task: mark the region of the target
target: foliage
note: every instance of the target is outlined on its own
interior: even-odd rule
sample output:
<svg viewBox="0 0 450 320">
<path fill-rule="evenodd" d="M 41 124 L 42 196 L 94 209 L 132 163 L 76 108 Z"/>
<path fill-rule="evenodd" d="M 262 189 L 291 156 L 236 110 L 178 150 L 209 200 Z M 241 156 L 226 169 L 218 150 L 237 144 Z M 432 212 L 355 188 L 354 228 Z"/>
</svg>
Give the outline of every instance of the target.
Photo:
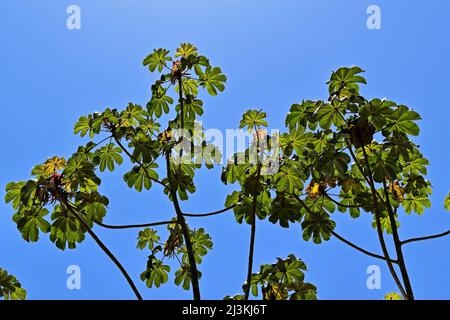
<svg viewBox="0 0 450 320">
<path fill-rule="evenodd" d="M 201 92 L 214 96 L 224 91 L 227 79 L 220 68 L 215 66 L 190 43 L 182 43 L 172 56 L 168 49 L 157 48 L 142 61 L 151 73 L 158 73 L 151 87 L 151 95 L 145 107 L 131 102 L 122 109 L 110 108 L 80 117 L 74 127 L 73 134 L 90 139 L 67 158 L 55 156 L 33 167 L 30 180 L 7 183 L 5 199 L 14 209 L 13 220 L 25 241 L 36 242 L 46 233 L 58 249 L 74 249 L 89 234 L 120 269 L 133 289 L 133 284 L 123 267 L 95 234 L 92 228 L 104 225 L 109 199 L 101 193 L 100 173 L 112 172 L 120 166 L 128 166 L 122 179 L 128 187 L 140 192 L 150 190 L 158 184 L 174 207 L 175 215 L 172 220 L 149 225 L 167 225 L 167 234 L 163 235 L 155 229 L 144 227 L 138 234 L 137 247 L 149 253 L 145 270 L 140 275 L 148 287 L 159 287 L 168 281 L 172 270 L 167 261 L 171 259 L 180 265 L 174 273 L 174 282 L 186 290 L 192 289 L 196 300 L 200 298 L 198 280 L 202 274 L 197 268 L 214 244 L 204 228 L 189 229 L 181 204 L 196 192 L 195 175 L 203 166 L 209 169 L 220 163 L 222 156 L 218 147 L 206 139 L 203 127 L 199 121 L 207 106 L 201 99 Z M 224 212 L 232 208 L 237 222 L 249 224 L 253 236 L 258 220 L 267 220 L 284 228 L 299 228 L 299 238 L 319 244 L 335 236 L 349 244 L 337 235 L 333 214 L 340 212 L 355 219 L 365 213 L 371 216 L 384 253 L 381 259 L 392 263 L 385 250 L 384 233 L 392 234 L 403 281 L 407 292 L 399 285 L 403 298 L 414 298 L 405 271 L 398 231 L 401 213 L 422 215 L 430 206 L 431 184 L 426 178 L 428 162 L 413 138 L 420 133 L 418 112 L 388 99 L 366 98 L 360 94 L 360 86 L 366 83 L 361 67 L 339 67 L 328 80 L 328 98 L 321 100 L 303 100 L 292 105 L 285 119 L 286 132 L 268 134 L 268 115 L 262 109 L 249 109 L 243 115 L 238 127 L 253 135 L 249 145 L 228 160 L 222 171 L 221 182 L 237 187 L 226 198 Z M 244 286 L 244 294 L 226 298 L 247 299 L 250 292 L 267 300 L 304 300 L 317 298 L 316 286 L 304 282 L 305 263 L 292 254 L 270 265 L 261 265 L 259 273 L 248 272 L 249 285 Z M 1 269 L 0 280 L 4 279 L 5 297 L 25 298 L 16 279 Z M 251 237 L 249 266 L 252 266 L 254 237 Z M 450 194 L 444 199 L 444 208 L 450 211 Z M 394 294 L 387 294 L 386 299 L 399 298 Z M 19 288 L 14 297 L 12 288 Z"/>
<path fill-rule="evenodd" d="M 261 295 L 263 300 L 317 300 L 317 290 L 315 286 L 309 283 L 304 282 L 305 277 L 304 273 L 307 269 L 302 259 L 298 259 L 292 254 L 285 259 L 277 258 L 277 262 L 273 264 L 269 264 L 261 265 L 259 273 L 252 274 L 250 287 L 253 296 L 257 297 Z M 229 296 L 224 298 L 227 299 L 241 300 L 242 296 L 238 295 L 233 297 Z"/>
<path fill-rule="evenodd" d="M 0 298 L 2 297 L 6 300 L 25 300 L 26 296 L 26 291 L 22 288 L 21 283 L 17 280 L 15 276 L 11 275 L 4 269 L 0 268 Z"/>
</svg>

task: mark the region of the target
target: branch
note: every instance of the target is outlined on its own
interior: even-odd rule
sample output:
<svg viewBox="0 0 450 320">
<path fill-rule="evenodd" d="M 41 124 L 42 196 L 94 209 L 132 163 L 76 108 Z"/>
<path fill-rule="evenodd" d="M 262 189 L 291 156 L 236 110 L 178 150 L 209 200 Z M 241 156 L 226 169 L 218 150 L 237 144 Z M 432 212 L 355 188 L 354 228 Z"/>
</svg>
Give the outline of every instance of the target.
<svg viewBox="0 0 450 320">
<path fill-rule="evenodd" d="M 122 229 L 141 228 L 154 226 L 165 225 L 179 222 L 176 220 L 171 220 L 169 221 L 163 221 L 151 223 L 141 224 L 121 225 L 108 225 L 98 221 L 94 221 L 96 224 L 102 227 L 109 229 Z"/>
<path fill-rule="evenodd" d="M 346 208 L 360 208 L 363 206 L 359 205 L 346 205 L 341 203 L 337 201 L 331 197 L 326 193 L 323 194 L 331 201 L 339 206 Z"/>
<path fill-rule="evenodd" d="M 323 227 L 335 237 L 339 240 L 351 247 L 369 256 L 386 261 L 385 257 L 374 253 L 364 249 L 360 247 L 348 240 L 341 236 L 336 232 L 324 224 Z M 297 198 L 298 200 L 302 205 L 310 214 L 311 216 L 315 218 L 315 215 L 310 209 L 304 202 L 303 200 L 298 197 Z M 389 260 L 393 263 L 397 263 L 397 261 L 391 259 Z"/>
<path fill-rule="evenodd" d="M 397 286 L 402 293 L 403 297 L 408 298 L 408 296 L 390 260 L 389 252 L 386 245 L 381 224 L 381 221 L 377 197 L 378 193 L 375 187 L 375 183 L 373 178 L 371 169 L 365 149 L 365 146 L 362 147 L 363 154 L 368 173 L 368 177 L 367 178 L 359 165 L 358 166 L 362 175 L 368 180 L 371 190 L 373 201 L 373 208 L 379 241 L 388 266 L 388 268 Z M 353 149 L 350 146 L 349 150 Z M 351 151 L 353 155 L 354 157 L 353 151 Z M 356 164 L 357 162 L 355 158 Z"/>
<path fill-rule="evenodd" d="M 74 216 L 81 224 L 98 245 L 108 256 L 114 263 L 119 269 L 123 275 L 126 279 L 129 285 L 135 294 L 138 300 L 143 300 L 143 299 L 133 281 L 125 269 L 119 261 L 100 239 L 92 230 L 86 222 L 77 214 L 69 203 L 65 200 L 61 199 L 61 201 Z"/>
<path fill-rule="evenodd" d="M 413 238 L 402 241 L 401 240 L 401 245 L 413 242 L 428 240 L 438 238 L 443 237 L 450 234 L 450 230 L 443 232 L 438 234 L 426 236 Z"/>
<path fill-rule="evenodd" d="M 211 216 L 226 212 L 234 208 L 237 204 L 234 204 L 230 206 L 220 210 L 212 212 L 199 214 L 197 213 L 183 213 L 184 216 L 195 217 L 202 217 Z"/>
</svg>

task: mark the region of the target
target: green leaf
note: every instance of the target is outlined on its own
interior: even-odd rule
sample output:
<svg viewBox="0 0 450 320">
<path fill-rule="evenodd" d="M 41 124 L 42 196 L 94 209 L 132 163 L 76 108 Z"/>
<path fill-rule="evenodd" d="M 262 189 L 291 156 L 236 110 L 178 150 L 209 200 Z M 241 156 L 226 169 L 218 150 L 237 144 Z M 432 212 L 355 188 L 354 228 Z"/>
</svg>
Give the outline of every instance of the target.
<svg viewBox="0 0 450 320">
<path fill-rule="evenodd" d="M 175 284 L 178 285 L 182 284 L 182 288 L 185 290 L 190 290 L 190 287 L 192 279 L 191 275 L 190 266 L 187 264 L 182 264 L 180 268 L 180 269 L 175 272 Z M 200 273 L 202 272 L 197 271 L 198 275 L 198 278 L 200 278 L 202 274 Z"/>
<path fill-rule="evenodd" d="M 272 204 L 270 208 L 269 221 L 273 223 L 279 222 L 280 226 L 287 228 L 289 227 L 289 222 L 294 223 L 300 221 L 302 217 L 301 210 L 301 206 L 296 199 L 292 199 L 287 197 L 283 194 L 278 193 Z"/>
<path fill-rule="evenodd" d="M 276 186 L 278 192 L 286 192 L 292 194 L 299 190 L 303 190 L 303 183 L 299 176 L 300 176 L 298 168 L 297 169 L 293 163 L 281 166 L 279 170 L 275 175 L 274 178 Z"/>
<path fill-rule="evenodd" d="M 281 146 L 285 149 L 285 152 L 290 153 L 289 150 L 294 149 L 298 156 L 300 155 L 311 146 L 313 147 L 312 143 L 314 142 L 314 137 L 313 133 L 309 132 L 304 132 L 304 128 L 298 128 L 300 129 L 295 129 L 289 132 L 290 133 L 285 133 L 280 136 L 280 142 Z"/>
<path fill-rule="evenodd" d="M 212 68 L 209 66 L 205 69 L 204 73 L 199 66 L 195 64 L 195 71 L 199 78 L 199 83 L 202 87 L 207 89 L 208 93 L 213 96 L 217 95 L 218 91 L 223 92 L 225 88 L 224 84 L 228 78 L 224 75 L 219 67 Z"/>
<path fill-rule="evenodd" d="M 148 190 L 152 187 L 152 182 L 151 178 L 158 179 L 158 175 L 156 171 L 152 169 L 157 167 L 156 163 L 147 166 L 146 170 L 139 165 L 135 166 L 132 170 L 126 173 L 123 177 L 124 180 L 130 188 L 134 187 L 139 193 L 144 188 Z"/>
<path fill-rule="evenodd" d="M 317 119 L 318 117 L 320 127 L 324 129 L 330 129 L 332 125 L 338 127 L 344 124 L 345 120 L 343 119 L 343 115 L 345 111 L 345 106 L 340 104 L 335 99 L 331 104 L 327 103 L 321 105 L 317 112 Z"/>
<path fill-rule="evenodd" d="M 147 265 L 147 270 L 142 273 L 140 277 L 142 281 L 145 281 L 147 287 L 152 288 L 153 285 L 157 288 L 168 281 L 168 273 L 171 269 L 170 266 L 166 265 L 160 260 L 156 259 L 152 254 L 149 258 Z"/>
<path fill-rule="evenodd" d="M 154 72 L 157 68 L 160 73 L 162 71 L 164 66 L 166 66 L 166 62 L 171 60 L 171 58 L 167 56 L 169 53 L 169 51 L 165 49 L 161 48 L 157 49 L 155 49 L 154 52 L 146 57 L 143 62 L 143 65 L 148 67 L 151 72 Z"/>
<path fill-rule="evenodd" d="M 147 247 L 151 250 L 153 250 L 155 245 L 155 243 L 159 242 L 160 238 L 157 234 L 157 231 L 153 229 L 147 228 L 146 228 L 138 233 L 138 240 L 137 247 L 142 250 L 146 247 Z"/>
<path fill-rule="evenodd" d="M 26 300 L 26 291 L 22 288 L 21 283 L 17 280 L 15 276 L 11 275 L 4 269 L 0 268 L 0 297 L 2 297 L 6 300 Z"/>
<path fill-rule="evenodd" d="M 74 129 L 74 134 L 78 134 L 79 133 L 83 138 L 89 131 L 89 136 L 91 139 L 96 135 L 100 133 L 102 122 L 102 118 L 98 115 L 100 114 L 96 114 L 94 115 L 88 115 L 88 117 L 83 116 L 79 118 L 78 122 L 75 124 Z"/>
<path fill-rule="evenodd" d="M 39 230 L 47 234 L 50 230 L 50 223 L 43 218 L 48 214 L 48 209 L 44 208 L 34 206 L 34 207 L 24 209 L 20 211 L 14 215 L 13 219 L 17 224 L 17 228 L 21 233 L 24 240 L 28 242 L 35 242 L 39 240 Z"/>
<path fill-rule="evenodd" d="M 448 211 L 450 211 L 450 193 L 445 197 L 444 204 L 444 208 Z"/>
<path fill-rule="evenodd" d="M 408 107 L 402 105 L 390 115 L 390 119 L 392 122 L 390 125 L 391 130 L 394 131 L 402 132 L 406 134 L 410 134 L 415 136 L 419 135 L 420 130 L 418 125 L 413 121 L 421 120 L 420 115 L 416 112 L 409 109 Z"/>
<path fill-rule="evenodd" d="M 107 169 L 112 172 L 113 171 L 115 167 L 115 163 L 119 165 L 123 163 L 123 159 L 121 155 L 122 149 L 118 147 L 111 143 L 97 150 L 96 154 L 97 154 L 98 159 L 93 161 L 95 161 L 99 163 L 99 168 L 101 172 L 105 171 L 107 167 Z"/>
<path fill-rule="evenodd" d="M 337 71 L 333 72 L 329 81 L 328 80 L 329 88 L 329 93 L 332 94 L 338 93 L 341 94 L 345 89 L 349 91 L 353 91 L 355 95 L 358 94 L 359 88 L 358 83 L 366 84 L 366 80 L 361 76 L 359 74 L 365 71 L 358 67 L 340 67 Z"/>
<path fill-rule="evenodd" d="M 147 108 L 150 116 L 155 115 L 159 119 L 164 111 L 165 114 L 169 112 L 169 105 L 173 104 L 173 99 L 169 96 L 163 94 L 161 95 L 153 95 L 151 99 L 147 105 Z"/>
<path fill-rule="evenodd" d="M 5 202 L 8 203 L 12 202 L 12 206 L 14 210 L 17 210 L 21 202 L 21 190 L 25 184 L 24 180 L 19 182 L 11 182 L 7 184 L 6 189 Z"/>
<path fill-rule="evenodd" d="M 301 225 L 303 230 L 303 238 L 306 242 L 312 238 L 314 243 L 319 244 L 323 241 L 322 240 L 328 241 L 331 236 L 331 232 L 335 227 L 335 222 L 329 219 L 329 215 L 324 212 L 316 212 L 312 214 L 307 213 L 304 220 Z"/>
<path fill-rule="evenodd" d="M 205 233 L 204 227 L 197 230 L 191 230 L 191 241 L 195 259 L 196 263 L 199 264 L 202 262 L 202 257 L 207 254 L 208 250 L 212 249 L 213 243 L 209 234 Z M 189 264 L 189 258 L 187 253 L 187 249 L 188 248 L 184 247 L 180 250 L 183 252 L 182 260 L 184 264 Z"/>
<path fill-rule="evenodd" d="M 430 208 L 431 206 L 431 202 L 428 198 L 427 196 L 422 195 L 418 195 L 408 194 L 402 202 L 401 204 L 402 204 L 404 208 L 406 213 L 409 214 L 414 211 L 416 213 L 420 215 L 424 213 L 424 208 Z"/>
<path fill-rule="evenodd" d="M 267 121 L 265 120 L 267 116 L 268 115 L 264 112 L 260 110 L 249 110 L 244 113 L 242 120 L 240 122 L 240 129 L 247 127 L 248 131 L 251 132 L 256 126 L 256 128 L 262 126 L 267 127 L 268 125 Z"/>
<path fill-rule="evenodd" d="M 198 53 L 197 49 L 193 44 L 189 43 L 181 43 L 180 47 L 178 48 L 175 54 L 175 57 L 180 57 L 186 58 L 190 56 L 191 55 L 195 55 L 195 57 Z"/>
</svg>

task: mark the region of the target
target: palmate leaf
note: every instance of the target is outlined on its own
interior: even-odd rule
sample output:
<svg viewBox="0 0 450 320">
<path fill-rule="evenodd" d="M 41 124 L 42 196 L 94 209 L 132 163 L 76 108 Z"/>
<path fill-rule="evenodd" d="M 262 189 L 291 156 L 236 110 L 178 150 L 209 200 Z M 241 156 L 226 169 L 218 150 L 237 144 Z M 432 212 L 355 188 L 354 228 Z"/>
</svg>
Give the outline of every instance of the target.
<svg viewBox="0 0 450 320">
<path fill-rule="evenodd" d="M 6 190 L 5 201 L 7 203 L 12 203 L 13 210 L 17 210 L 21 202 L 21 197 L 20 199 L 21 191 L 21 190 L 25 184 L 24 180 L 19 182 L 12 182 L 8 183 L 5 189 Z"/>
<path fill-rule="evenodd" d="M 67 210 L 59 205 L 56 205 L 54 209 L 51 217 L 53 222 L 51 226 L 50 235 L 50 240 L 55 244 L 58 249 L 65 250 L 67 246 L 70 249 L 75 249 L 77 243 L 81 243 L 85 238 L 84 234 L 85 230 L 82 230 L 82 227 L 79 221 L 74 218 Z"/>
<path fill-rule="evenodd" d="M 249 197 L 242 197 L 238 205 L 233 208 L 237 222 L 241 223 L 245 220 L 246 223 L 251 224 L 252 222 L 253 198 Z M 269 213 L 270 208 L 271 200 L 269 192 L 266 191 L 261 193 L 257 196 L 256 207 L 256 216 L 261 220 L 265 218 Z"/>
<path fill-rule="evenodd" d="M 301 127 L 306 127 L 311 124 L 311 118 L 315 111 L 322 103 L 321 101 L 315 101 L 307 100 L 299 104 L 293 104 L 290 109 L 285 121 L 285 124 L 289 129 L 291 131 L 296 128 Z"/>
<path fill-rule="evenodd" d="M 340 104 L 337 100 L 333 100 L 332 104 L 325 103 L 321 105 L 317 112 L 317 119 L 318 117 L 320 127 L 324 129 L 330 129 L 333 124 L 336 127 L 343 125 L 346 121 L 342 118 L 345 111 L 345 106 Z"/>
<path fill-rule="evenodd" d="M 225 88 L 224 84 L 228 78 L 224 75 L 219 67 L 214 67 L 208 66 L 203 73 L 199 65 L 195 65 L 195 71 L 199 78 L 199 83 L 202 87 L 207 89 L 208 93 L 213 96 L 217 95 L 218 91 L 223 92 Z"/>
<path fill-rule="evenodd" d="M 295 163 L 289 163 L 291 164 L 281 166 L 278 173 L 275 174 L 274 179 L 276 187 L 278 192 L 284 192 L 292 194 L 297 190 L 303 190 L 303 181 L 301 180 L 298 168 L 296 168 Z"/>
<path fill-rule="evenodd" d="M 74 134 L 80 134 L 81 137 L 84 137 L 88 132 L 91 139 L 96 135 L 99 134 L 101 129 L 102 123 L 102 117 L 100 117 L 98 113 L 93 115 L 91 114 L 87 116 L 88 117 L 84 116 L 80 117 L 74 127 Z"/>
<path fill-rule="evenodd" d="M 288 197 L 284 194 L 278 193 L 276 198 L 274 199 L 270 208 L 269 221 L 273 223 L 279 222 L 280 226 L 285 227 L 285 228 L 289 227 L 289 222 L 294 223 L 301 220 L 302 215 L 301 210 L 301 206 L 297 200 Z"/>
<path fill-rule="evenodd" d="M 160 238 L 158 235 L 156 230 L 148 228 L 143 229 L 145 230 L 140 231 L 138 235 L 138 239 L 137 248 L 141 249 L 141 250 L 147 247 L 151 250 L 153 250 L 155 246 L 155 243 L 159 242 Z"/>
<path fill-rule="evenodd" d="M 135 188 L 139 193 L 144 188 L 148 190 L 152 187 L 152 182 L 151 178 L 158 179 L 158 173 L 152 168 L 157 168 L 157 163 L 153 163 L 145 167 L 148 168 L 145 170 L 139 165 L 134 166 L 130 171 L 124 174 L 123 178 L 124 180 L 130 188 Z"/>
<path fill-rule="evenodd" d="M 15 276 L 11 275 L 4 269 L 0 268 L 0 297 L 2 297 L 6 300 L 26 300 L 26 291 L 22 287 L 21 283 L 17 280 Z"/>
<path fill-rule="evenodd" d="M 290 154 L 292 149 L 298 154 L 296 155 L 301 155 L 303 152 L 311 147 L 314 147 L 313 143 L 315 140 L 313 133 L 304 131 L 304 128 L 300 128 L 289 131 L 289 133 L 285 133 L 280 136 L 280 146 L 284 149 L 285 153 Z"/>
<path fill-rule="evenodd" d="M 343 89 L 352 90 L 356 93 L 358 93 L 359 89 L 358 83 L 366 84 L 366 80 L 361 76 L 359 74 L 365 71 L 358 67 L 340 67 L 337 71 L 333 72 L 330 79 L 327 83 L 329 84 L 329 93 L 333 94 L 337 92 L 341 92 Z"/>
<path fill-rule="evenodd" d="M 140 105 L 129 103 L 126 109 L 122 111 L 120 115 L 121 117 L 121 127 L 131 126 L 136 125 L 140 123 L 145 121 L 146 117 L 146 113 Z"/>
<path fill-rule="evenodd" d="M 67 165 L 62 174 L 66 177 L 70 177 L 70 186 L 71 190 L 78 190 L 78 188 L 85 190 L 95 190 L 101 182 L 100 178 L 95 174 L 95 165 L 87 161 L 81 157 L 74 156 L 68 160 Z"/>
<path fill-rule="evenodd" d="M 198 50 L 193 44 L 189 43 L 181 43 L 180 47 L 176 49 L 175 57 L 182 57 L 186 58 L 191 55 L 196 55 L 198 54 Z"/>
<path fill-rule="evenodd" d="M 448 211 L 450 211 L 450 193 L 445 197 L 444 202 L 444 208 Z"/>
<path fill-rule="evenodd" d="M 179 286 L 181 283 L 184 290 L 190 290 L 190 288 L 192 280 L 190 268 L 191 267 L 187 264 L 182 264 L 180 268 L 175 273 L 175 284 Z M 197 271 L 198 277 L 200 279 L 202 275 L 201 271 Z"/>
<path fill-rule="evenodd" d="M 393 292 L 389 293 L 388 293 L 384 295 L 384 300 L 403 300 L 403 298 L 400 294 Z"/>
<path fill-rule="evenodd" d="M 153 73 L 157 68 L 160 73 L 162 71 L 167 62 L 173 60 L 168 56 L 169 52 L 169 51 L 165 49 L 162 48 L 156 49 L 155 48 L 154 52 L 149 55 L 144 59 L 143 64 L 144 66 L 148 66 L 149 70 Z"/>
<path fill-rule="evenodd" d="M 317 289 L 314 285 L 304 282 L 305 275 L 304 273 L 307 269 L 305 264 L 301 259 L 297 259 L 292 253 L 285 259 L 277 258 L 277 262 L 273 264 L 265 264 L 260 266 L 260 271 L 252 275 L 250 286 L 251 292 L 253 296 L 257 297 L 259 293 L 259 288 L 261 288 L 263 300 L 287 300 L 288 298 L 291 300 L 312 300 L 317 299 L 316 293 Z"/>
<path fill-rule="evenodd" d="M 405 106 L 401 105 L 390 115 L 390 119 L 392 122 L 390 125 L 390 130 L 400 132 L 417 136 L 420 130 L 418 125 L 414 122 L 421 119 L 420 115 L 416 112 L 411 110 Z"/>
<path fill-rule="evenodd" d="M 169 105 L 173 104 L 173 98 L 167 95 L 163 94 L 159 95 L 153 95 L 150 101 L 148 102 L 147 107 L 150 116 L 154 115 L 158 118 L 160 118 L 163 112 L 166 114 L 169 112 Z"/>
<path fill-rule="evenodd" d="M 265 119 L 267 118 L 267 114 L 264 112 L 260 110 L 248 110 L 243 114 L 243 118 L 241 119 L 239 128 L 241 129 L 247 127 L 247 129 L 250 133 L 255 127 L 257 128 L 262 126 L 263 127 L 267 127 L 268 125 L 267 121 Z"/>
<path fill-rule="evenodd" d="M 199 264 L 202 262 L 202 257 L 206 255 L 208 251 L 212 249 L 213 243 L 209 234 L 205 233 L 204 227 L 197 230 L 191 230 L 191 238 L 192 246 L 196 263 Z M 189 259 L 186 246 L 180 249 L 183 253 L 182 260 L 184 264 L 189 264 Z"/>
<path fill-rule="evenodd" d="M 118 147 L 111 143 L 102 147 L 96 151 L 96 155 L 93 161 L 99 164 L 99 170 L 102 172 L 107 169 L 112 172 L 115 168 L 115 164 L 119 165 L 123 163 L 123 159 L 121 155 L 122 149 Z"/>
<path fill-rule="evenodd" d="M 430 208 L 431 206 L 431 202 L 426 195 L 423 194 L 419 195 L 407 194 L 405 198 L 401 203 L 404 208 L 406 213 L 409 214 L 412 212 L 414 212 L 420 215 L 424 213 L 424 209 L 426 208 Z"/>
<path fill-rule="evenodd" d="M 160 260 L 156 259 L 153 255 L 150 255 L 147 265 L 147 270 L 142 273 L 140 277 L 142 281 L 145 281 L 147 287 L 152 288 L 153 285 L 157 288 L 168 281 L 168 274 L 171 270 L 170 266 L 166 265 Z"/>
<path fill-rule="evenodd" d="M 314 243 L 319 244 L 323 241 L 322 240 L 328 241 L 331 236 L 331 232 L 335 227 L 336 225 L 334 221 L 330 220 L 329 215 L 322 211 L 323 212 L 313 212 L 313 214 L 307 213 L 301 225 L 303 230 L 303 238 L 306 242 L 312 238 Z"/>
<path fill-rule="evenodd" d="M 13 221 L 17 223 L 17 228 L 21 233 L 24 240 L 28 242 L 35 242 L 39 240 L 39 235 L 40 231 L 46 233 L 50 232 L 50 224 L 44 217 L 49 213 L 47 209 L 36 206 L 29 208 L 24 208 L 16 213 L 13 217 Z"/>
<path fill-rule="evenodd" d="M 377 99 L 372 99 L 369 103 L 361 107 L 360 112 L 361 117 L 366 119 L 374 126 L 376 130 L 380 130 L 386 125 L 388 120 L 388 116 L 394 112 L 393 108 L 397 105 L 391 101 L 383 100 L 376 98 Z"/>
</svg>

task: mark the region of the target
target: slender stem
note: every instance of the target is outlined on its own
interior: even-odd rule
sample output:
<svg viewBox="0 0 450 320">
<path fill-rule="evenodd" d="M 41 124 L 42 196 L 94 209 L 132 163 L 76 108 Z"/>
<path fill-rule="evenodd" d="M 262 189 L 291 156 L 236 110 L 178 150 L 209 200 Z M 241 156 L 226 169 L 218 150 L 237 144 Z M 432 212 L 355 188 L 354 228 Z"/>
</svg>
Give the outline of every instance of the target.
<svg viewBox="0 0 450 320">
<path fill-rule="evenodd" d="M 385 257 L 374 253 L 362 248 L 343 237 L 333 230 L 327 226 L 323 225 L 324 228 L 329 232 L 336 238 L 351 247 L 369 256 L 385 261 L 386 259 Z M 314 219 L 316 218 L 314 214 L 310 209 L 304 202 L 303 200 L 298 197 L 297 198 L 297 199 L 300 203 L 310 214 Z M 397 261 L 391 259 L 392 264 L 393 263 L 397 263 Z"/>
<path fill-rule="evenodd" d="M 323 194 L 331 201 L 337 205 L 345 208 L 361 208 L 361 205 L 346 205 L 341 203 L 337 201 L 331 197 L 326 193 Z"/>
<path fill-rule="evenodd" d="M 247 278 L 244 293 L 244 300 L 248 300 L 249 299 L 249 295 L 251 284 L 251 280 L 253 265 L 254 248 L 256 231 L 256 204 L 257 198 L 258 197 L 254 196 L 253 201 L 251 217 L 251 232 L 250 241 L 249 254 L 248 263 Z"/>
<path fill-rule="evenodd" d="M 398 265 L 400 269 L 404 284 L 407 295 L 409 300 L 414 300 L 414 295 L 410 281 L 403 254 L 402 250 L 401 243 L 399 236 L 394 213 L 390 203 L 389 195 L 385 179 L 383 179 L 383 189 L 385 194 L 388 214 L 389 216 L 392 231 L 392 235 L 396 252 L 397 253 Z"/>
<path fill-rule="evenodd" d="M 253 265 L 254 250 L 256 230 L 256 214 L 257 198 L 258 194 L 255 186 L 255 191 L 253 194 L 253 199 L 251 217 L 251 229 L 250 242 L 248 263 L 247 278 L 244 290 L 244 300 L 248 300 L 250 291 L 251 284 L 251 280 Z M 258 148 L 260 147 L 259 142 L 259 135 L 257 131 L 256 132 L 257 141 L 256 147 L 258 164 L 257 168 L 256 177 L 256 184 L 258 183 L 260 178 L 261 172 L 261 165 L 258 152 Z"/>
<path fill-rule="evenodd" d="M 126 270 L 119 261 L 114 255 L 100 239 L 83 219 L 77 214 L 69 203 L 65 200 L 61 199 L 61 202 L 66 206 L 69 211 L 81 224 L 85 228 L 88 233 L 94 240 L 97 244 L 107 255 L 114 263 L 118 267 L 122 274 L 125 278 L 136 296 L 138 300 L 143 300 L 143 299 L 133 281 Z"/>
<path fill-rule="evenodd" d="M 426 236 L 413 238 L 401 241 L 401 245 L 402 245 L 413 242 L 428 240 L 438 238 L 443 237 L 450 234 L 450 230 L 447 230 L 447 231 L 437 234 Z"/>
<path fill-rule="evenodd" d="M 170 185 L 170 191 L 172 199 L 177 216 L 178 221 L 182 229 L 183 236 L 185 240 L 189 263 L 192 282 L 192 285 L 194 300 L 201 300 L 200 292 L 198 274 L 195 258 L 190 236 L 190 231 L 187 225 L 178 201 L 178 197 L 174 188 L 170 165 L 170 150 L 166 154 L 167 175 Z"/>
<path fill-rule="evenodd" d="M 394 268 L 389 255 L 384 238 L 383 232 L 381 224 L 381 219 L 379 210 L 378 206 L 377 191 L 375 187 L 375 183 L 373 179 L 372 173 L 365 148 L 365 146 L 362 146 L 362 149 L 368 174 L 367 178 L 371 189 L 376 226 L 377 231 L 380 244 L 388 266 L 390 272 L 396 284 L 404 298 L 407 298 L 408 296 Z M 364 172 L 361 170 L 361 175 L 365 176 Z M 356 163 L 358 161 L 355 159 Z"/>
<path fill-rule="evenodd" d="M 165 225 L 173 223 L 177 223 L 177 220 L 171 220 L 169 221 L 163 221 L 151 223 L 141 224 L 120 225 L 109 225 L 98 221 L 94 221 L 96 224 L 102 227 L 109 229 L 125 229 L 138 228 L 142 228 L 154 226 Z"/>
<path fill-rule="evenodd" d="M 232 209 L 237 205 L 235 204 L 234 204 L 230 206 L 220 210 L 207 213 L 201 213 L 203 214 L 195 213 L 183 213 L 184 216 L 195 217 L 203 217 L 215 215 L 223 213 L 228 211 Z"/>
</svg>

